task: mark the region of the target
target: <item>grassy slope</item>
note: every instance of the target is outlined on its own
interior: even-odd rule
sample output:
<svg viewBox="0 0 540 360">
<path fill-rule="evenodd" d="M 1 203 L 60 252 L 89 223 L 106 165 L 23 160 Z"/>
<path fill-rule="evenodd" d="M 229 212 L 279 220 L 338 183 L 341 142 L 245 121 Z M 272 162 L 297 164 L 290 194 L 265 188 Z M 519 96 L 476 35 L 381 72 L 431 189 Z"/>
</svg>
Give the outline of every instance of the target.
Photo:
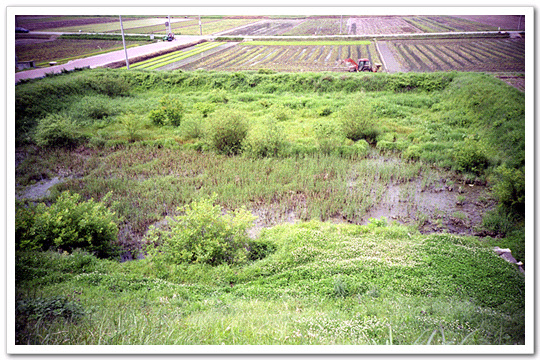
<svg viewBox="0 0 540 360">
<path fill-rule="evenodd" d="M 21 294 L 45 297 L 60 294 L 74 296 L 85 309 L 93 309 L 93 313 L 74 325 L 58 320 L 51 325 L 36 323 L 28 337 L 32 343 L 60 343 L 67 338 L 67 344 L 386 344 L 392 339 L 393 344 L 425 344 L 431 339 L 432 344 L 511 344 L 523 342 L 523 277 L 511 266 L 475 239 L 444 235 L 421 236 L 411 228 L 343 225 L 311 222 L 297 225 L 284 225 L 265 231 L 262 236 L 278 245 L 278 250 L 271 256 L 243 267 L 194 265 L 173 267 L 159 266 L 150 259 L 120 264 L 83 255 L 27 254 L 18 259 Z M 70 336 L 56 334 L 61 329 Z"/>
<path fill-rule="evenodd" d="M 354 344 L 416 343 L 474 344 L 521 343 L 524 338 L 523 277 L 488 249 L 494 242 L 446 235 L 421 236 L 412 228 L 342 225 L 313 222 L 281 226 L 264 231 L 261 236 L 277 244 L 277 252 L 265 259 L 241 267 L 167 266 L 148 260 L 121 264 L 78 254 L 61 256 L 53 253 L 19 254 L 17 274 L 20 298 L 74 295 L 85 309 L 95 309 L 93 314 L 78 322 L 65 324 L 63 320 L 28 322 L 20 334 L 21 342 L 44 343 L 109 343 L 171 343 L 194 344 L 209 343 Z M 24 186 L 43 173 L 55 176 L 60 171 L 81 175 L 61 187 L 99 198 L 110 189 L 125 225 L 144 227 L 163 216 L 152 203 L 177 196 L 166 212 L 193 197 L 202 180 L 203 193 L 222 187 L 219 200 L 233 208 L 252 201 L 254 190 L 239 194 L 235 175 L 254 174 L 253 166 L 275 169 L 269 182 L 284 181 L 281 189 L 262 186 L 263 198 L 306 185 L 290 177 L 299 160 L 306 168 L 299 175 L 314 179 L 313 204 L 327 191 L 315 176 L 333 166 L 337 174 L 354 161 L 332 154 L 323 162 L 303 151 L 318 148 L 313 126 L 321 122 L 336 123 L 340 107 L 357 100 L 363 90 L 366 101 L 374 105 L 385 135 L 389 134 L 407 149 L 413 146 L 421 160 L 452 168 L 452 152 L 468 137 L 480 138 L 489 151 L 491 167 L 504 163 L 516 167 L 523 165 L 523 95 L 495 79 L 475 74 L 386 75 L 278 74 L 164 73 L 108 71 L 100 70 L 53 77 L 17 86 L 17 137 L 21 143 L 31 139 L 36 120 L 51 112 L 67 112 L 92 138 L 86 151 L 90 158 L 61 150 L 35 152 L 20 165 L 18 177 Z M 207 101 L 223 111 L 236 110 L 247 113 L 253 126 L 283 108 L 288 111 L 282 123 L 288 141 L 301 147 L 300 157 L 268 159 L 229 158 L 183 150 L 197 144 L 197 137 L 187 136 L 185 128 L 155 128 L 146 117 L 149 110 L 158 106 L 164 82 L 187 108 L 185 123 L 204 120 L 193 104 Z M 118 121 L 124 111 L 137 115 L 137 141 L 129 146 L 124 126 Z M 106 120 L 92 120 L 84 103 L 110 107 Z M 180 193 L 169 170 L 186 175 L 186 186 Z M 119 84 L 132 83 L 131 95 L 111 97 L 103 94 L 125 93 Z M 328 118 L 317 115 L 324 106 L 333 110 Z M 209 162 L 210 167 L 201 174 L 198 163 Z M 334 203 L 314 208 L 329 211 Z M 158 183 L 160 194 L 151 193 Z M 318 217 L 311 211 L 307 219 Z"/>
</svg>

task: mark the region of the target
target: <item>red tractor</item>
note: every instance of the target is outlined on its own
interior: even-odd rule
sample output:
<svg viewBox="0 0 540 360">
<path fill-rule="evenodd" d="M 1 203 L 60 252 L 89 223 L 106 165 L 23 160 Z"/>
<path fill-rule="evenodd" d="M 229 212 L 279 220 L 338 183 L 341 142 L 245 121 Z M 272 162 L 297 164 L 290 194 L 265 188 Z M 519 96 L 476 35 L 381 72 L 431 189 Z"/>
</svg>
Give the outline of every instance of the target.
<svg viewBox="0 0 540 360">
<path fill-rule="evenodd" d="M 351 72 L 363 72 L 361 71 L 377 72 L 381 70 L 382 66 L 382 64 L 377 64 L 377 63 L 372 66 L 370 63 L 369 59 L 358 59 L 358 63 L 356 63 L 353 59 L 349 58 L 345 60 L 340 60 L 339 63 L 342 64 L 349 63 L 349 66 L 348 71 Z"/>
</svg>

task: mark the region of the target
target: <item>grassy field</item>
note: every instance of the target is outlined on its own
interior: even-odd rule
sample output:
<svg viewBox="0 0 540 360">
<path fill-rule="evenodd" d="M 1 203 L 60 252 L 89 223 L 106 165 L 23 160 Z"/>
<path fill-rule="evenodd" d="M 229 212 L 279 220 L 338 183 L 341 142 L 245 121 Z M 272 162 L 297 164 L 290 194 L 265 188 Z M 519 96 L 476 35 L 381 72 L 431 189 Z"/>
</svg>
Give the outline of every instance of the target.
<svg viewBox="0 0 540 360">
<path fill-rule="evenodd" d="M 524 94 L 489 75 L 451 72 L 423 74 L 366 74 L 243 72 L 165 72 L 101 69 L 80 71 L 22 83 L 16 87 L 16 233 L 15 331 L 17 344 L 443 344 L 448 345 L 523 344 L 525 340 L 524 275 L 493 252 L 493 247 L 510 248 L 518 261 L 525 260 L 524 213 Z M 49 192 L 30 199 L 26 193 L 56 178 L 61 179 Z"/>
</svg>

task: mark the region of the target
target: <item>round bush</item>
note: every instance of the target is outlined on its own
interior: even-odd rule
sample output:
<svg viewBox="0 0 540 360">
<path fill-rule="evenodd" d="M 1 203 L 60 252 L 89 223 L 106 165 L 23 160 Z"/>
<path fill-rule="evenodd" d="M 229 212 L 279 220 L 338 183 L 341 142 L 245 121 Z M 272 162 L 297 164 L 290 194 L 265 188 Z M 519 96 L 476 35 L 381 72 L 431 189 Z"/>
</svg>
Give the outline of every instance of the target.
<svg viewBox="0 0 540 360">
<path fill-rule="evenodd" d="M 49 147 L 65 147 L 69 148 L 77 146 L 84 138 L 70 117 L 59 114 L 50 114 L 38 123 L 34 137 L 35 143 L 40 146 Z"/>
<path fill-rule="evenodd" d="M 103 204 L 92 199 L 83 202 L 79 194 L 72 194 L 68 191 L 61 193 L 55 203 L 48 207 L 42 203 L 33 208 L 29 209 L 20 204 L 17 213 L 24 216 L 16 217 L 16 226 L 17 230 L 16 245 L 21 250 L 40 250 L 59 249 L 70 252 L 77 248 L 86 250 L 94 253 L 101 258 L 115 255 L 115 248 L 114 244 L 117 239 L 118 229 L 114 220 L 115 216 Z M 26 231 L 21 230 L 23 226 L 27 227 Z"/>
<path fill-rule="evenodd" d="M 208 123 L 205 136 L 208 143 L 211 148 L 220 154 L 231 155 L 239 154 L 242 149 L 242 143 L 246 137 L 248 132 L 248 124 L 243 115 L 237 112 L 232 111 L 227 113 L 223 112 L 215 114 Z"/>
<path fill-rule="evenodd" d="M 363 101 L 360 101 L 351 103 L 342 110 L 341 115 L 341 128 L 345 137 L 353 141 L 357 141 L 361 139 L 364 139 L 370 143 L 376 142 L 376 139 L 380 132 L 376 123 L 371 107 Z"/>
<path fill-rule="evenodd" d="M 149 251 L 155 257 L 161 257 L 165 262 L 177 264 L 184 263 L 204 263 L 212 265 L 217 265 L 225 263 L 232 264 L 239 264 L 248 260 L 248 251 L 250 247 L 250 241 L 246 232 L 255 218 L 250 212 L 243 208 L 235 211 L 231 214 L 223 215 L 221 207 L 214 204 L 216 197 L 215 195 L 211 198 L 195 201 L 181 209 L 185 213 L 170 222 L 170 230 L 160 230 L 152 227 L 147 235 L 152 243 L 159 246 Z"/>
<path fill-rule="evenodd" d="M 479 176 L 488 167 L 489 163 L 486 152 L 478 142 L 471 140 L 466 140 L 465 142 L 457 145 L 459 147 L 455 150 L 453 155 L 457 170 L 463 172 L 469 172 Z"/>
</svg>

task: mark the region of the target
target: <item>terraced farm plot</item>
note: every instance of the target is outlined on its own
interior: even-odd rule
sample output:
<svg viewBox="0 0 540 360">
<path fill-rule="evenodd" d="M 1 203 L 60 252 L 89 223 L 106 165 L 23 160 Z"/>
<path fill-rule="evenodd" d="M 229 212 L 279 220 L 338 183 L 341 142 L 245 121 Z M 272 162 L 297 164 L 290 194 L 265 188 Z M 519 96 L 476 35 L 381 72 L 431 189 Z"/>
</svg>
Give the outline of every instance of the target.
<svg viewBox="0 0 540 360">
<path fill-rule="evenodd" d="M 307 42 L 263 42 L 243 43 L 222 52 L 217 55 L 197 61 L 182 67 L 182 69 L 191 70 L 202 68 L 209 70 L 232 71 L 268 69 L 278 71 L 292 72 L 297 71 L 346 71 L 347 67 L 336 64 L 339 59 L 368 57 L 372 62 L 381 62 L 374 44 L 368 41 L 346 42 L 317 42 L 317 45 L 313 45 Z"/>
<path fill-rule="evenodd" d="M 143 61 L 134 64 L 130 66 L 130 68 L 139 69 L 143 69 L 154 70 L 166 67 L 170 69 L 170 65 L 196 55 L 200 54 L 204 52 L 216 48 L 224 43 L 218 42 L 204 42 L 206 43 L 199 44 L 186 49 L 184 49 L 163 55 L 159 56 Z"/>
<path fill-rule="evenodd" d="M 77 32 L 80 30 L 83 32 L 121 32 L 119 18 L 116 18 L 116 21 L 109 22 L 103 23 L 94 23 L 83 25 L 78 24 L 78 25 L 49 29 L 43 29 L 43 31 L 68 32 Z M 164 23 L 168 20 L 165 18 L 149 18 L 143 19 L 129 20 L 123 19 L 123 26 L 125 30 L 129 29 L 147 27 L 145 26 L 150 26 L 161 25 L 164 29 L 165 27 Z M 177 19 L 171 21 L 181 21 L 183 20 Z"/>
<path fill-rule="evenodd" d="M 430 33 L 435 32 L 450 32 L 473 31 L 493 31 L 497 30 L 497 27 L 462 18 L 450 16 L 417 16 L 415 17 L 405 17 L 404 20 L 412 26 L 417 28 L 424 32 Z"/>
<path fill-rule="evenodd" d="M 209 21 L 202 24 L 202 35 L 219 34 L 225 31 L 259 21 L 256 19 L 221 19 L 219 20 Z M 176 29 L 175 32 L 185 35 L 200 35 L 200 29 L 198 23 L 188 26 L 184 26 Z"/>
<path fill-rule="evenodd" d="M 525 72 L 525 44 L 523 39 L 470 39 L 468 40 L 415 40 L 393 41 L 387 43 L 395 58 L 400 64 L 404 71 L 423 72 L 446 71 L 454 70 L 465 71 L 508 72 Z"/>
<path fill-rule="evenodd" d="M 300 36 L 309 35 L 333 35 L 340 34 L 340 26 L 341 18 L 331 18 L 329 19 L 306 19 L 305 21 L 301 21 L 298 25 L 293 28 L 285 33 L 283 34 L 286 35 Z M 347 19 L 345 17 L 343 20 L 342 31 L 345 35 L 346 31 L 346 23 Z"/>
<path fill-rule="evenodd" d="M 219 35 L 228 36 L 251 35 L 259 36 L 266 35 L 266 36 L 273 35 L 279 35 L 286 34 L 293 28 L 303 21 L 300 20 L 276 20 L 272 21 L 258 21 L 255 23 L 241 28 L 228 31 L 222 33 Z"/>
<path fill-rule="evenodd" d="M 415 33 L 423 32 L 420 29 L 412 25 L 401 17 L 352 17 L 348 19 L 346 24 L 347 34 L 355 35 L 378 34 L 392 34 Z"/>
</svg>

